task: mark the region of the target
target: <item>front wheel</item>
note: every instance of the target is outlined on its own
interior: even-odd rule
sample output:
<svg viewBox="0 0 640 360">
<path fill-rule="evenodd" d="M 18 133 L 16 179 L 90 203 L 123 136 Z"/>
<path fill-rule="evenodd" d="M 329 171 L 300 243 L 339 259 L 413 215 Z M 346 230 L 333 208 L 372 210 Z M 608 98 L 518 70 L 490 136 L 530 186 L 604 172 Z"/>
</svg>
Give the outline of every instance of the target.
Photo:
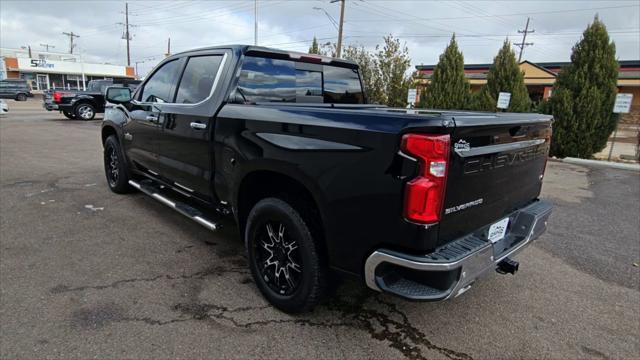
<svg viewBox="0 0 640 360">
<path fill-rule="evenodd" d="M 106 140 L 104 144 L 104 165 L 105 173 L 110 190 L 116 193 L 121 194 L 131 192 L 132 189 L 128 182 L 129 178 L 122 150 L 118 141 L 115 135 L 111 135 Z"/>
<path fill-rule="evenodd" d="M 248 216 L 245 234 L 245 244 L 247 248 L 250 268 L 255 282 L 262 293 L 272 305 L 287 313 L 298 313 L 312 310 L 322 298 L 326 290 L 327 266 L 322 260 L 320 247 L 300 213 L 286 202 L 277 198 L 267 198 L 258 202 L 253 208 Z"/>
<path fill-rule="evenodd" d="M 75 109 L 75 114 L 76 118 L 87 121 L 92 120 L 95 116 L 95 109 L 91 104 L 87 103 L 80 103 L 82 104 L 77 105 Z"/>
<path fill-rule="evenodd" d="M 21 93 L 16 96 L 16 101 L 27 101 L 27 96 L 24 94 Z"/>
</svg>

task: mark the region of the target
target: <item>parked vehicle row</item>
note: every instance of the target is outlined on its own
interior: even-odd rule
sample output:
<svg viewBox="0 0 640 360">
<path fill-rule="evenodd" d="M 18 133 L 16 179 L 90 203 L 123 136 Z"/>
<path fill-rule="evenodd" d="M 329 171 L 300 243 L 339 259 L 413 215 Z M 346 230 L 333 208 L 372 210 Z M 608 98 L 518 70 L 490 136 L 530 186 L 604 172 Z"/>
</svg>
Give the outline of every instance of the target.
<svg viewBox="0 0 640 360">
<path fill-rule="evenodd" d="M 373 289 L 415 300 L 438 301 L 461 295 L 487 272 L 516 273 L 519 264 L 509 258 L 545 232 L 551 205 L 539 199 L 551 135 L 551 116 L 537 114 L 487 113 L 456 111 L 419 111 L 367 105 L 357 64 L 350 61 L 249 46 L 211 47 L 177 54 L 162 61 L 133 94 L 129 88 L 108 88 L 106 100 L 117 105 L 107 108 L 102 127 L 105 173 L 111 190 L 118 193 L 140 190 L 213 231 L 220 228 L 219 217 L 231 213 L 242 233 L 254 282 L 271 304 L 289 313 L 311 310 L 327 292 L 330 270 L 356 276 Z"/>
<path fill-rule="evenodd" d="M 89 81 L 86 90 L 81 91 L 59 90 L 53 90 L 45 92 L 43 98 L 43 107 L 49 111 L 58 111 L 62 113 L 69 119 L 91 120 L 95 117 L 96 113 L 103 113 L 105 108 L 105 92 L 108 86 L 114 86 L 128 87 L 134 90 L 140 81 L 136 80 L 120 80 L 116 81 L 107 79 L 105 80 L 95 80 Z"/>
<path fill-rule="evenodd" d="M 29 85 L 26 80 L 20 79 L 5 79 L 0 81 L 0 98 L 5 99 L 13 99 L 17 101 L 26 101 L 29 97 L 33 97 L 33 94 Z"/>
</svg>

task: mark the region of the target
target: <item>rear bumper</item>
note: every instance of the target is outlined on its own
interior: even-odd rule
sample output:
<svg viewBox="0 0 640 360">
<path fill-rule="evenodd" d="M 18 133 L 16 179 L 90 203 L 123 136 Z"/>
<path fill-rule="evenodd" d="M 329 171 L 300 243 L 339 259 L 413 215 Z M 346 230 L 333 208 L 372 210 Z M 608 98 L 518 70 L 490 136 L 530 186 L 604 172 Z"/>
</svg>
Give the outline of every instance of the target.
<svg viewBox="0 0 640 360">
<path fill-rule="evenodd" d="M 460 295 L 470 288 L 476 280 L 496 268 L 502 260 L 519 252 L 546 231 L 548 219 L 552 211 L 552 206 L 546 201 L 538 201 L 509 215 L 510 225 L 506 237 L 494 244 L 487 240 L 486 234 L 490 225 L 441 247 L 432 253 L 421 256 L 415 256 L 384 249 L 375 250 L 366 260 L 364 273 L 367 286 L 378 291 L 388 292 L 411 300 L 434 301 L 445 300 Z"/>
<path fill-rule="evenodd" d="M 43 102 L 43 108 L 44 108 L 49 111 L 56 110 L 58 110 L 58 104 L 52 103 Z"/>
</svg>

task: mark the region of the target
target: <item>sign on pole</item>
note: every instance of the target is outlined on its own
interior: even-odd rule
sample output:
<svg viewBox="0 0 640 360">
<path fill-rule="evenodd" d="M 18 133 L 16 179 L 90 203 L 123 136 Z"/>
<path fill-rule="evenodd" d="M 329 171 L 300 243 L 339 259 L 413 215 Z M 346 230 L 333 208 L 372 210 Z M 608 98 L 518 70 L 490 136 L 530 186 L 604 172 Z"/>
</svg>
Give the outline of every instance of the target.
<svg viewBox="0 0 640 360">
<path fill-rule="evenodd" d="M 502 109 L 507 109 L 509 106 L 510 101 L 511 93 L 505 92 L 501 92 L 500 91 L 499 96 L 497 103 L 497 108 Z"/>
<path fill-rule="evenodd" d="M 415 105 L 416 100 L 417 96 L 417 89 L 409 89 L 408 92 L 407 103 L 410 105 Z"/>
<path fill-rule="evenodd" d="M 613 113 L 629 113 L 632 101 L 633 95 L 628 93 L 618 93 L 614 104 Z"/>
</svg>

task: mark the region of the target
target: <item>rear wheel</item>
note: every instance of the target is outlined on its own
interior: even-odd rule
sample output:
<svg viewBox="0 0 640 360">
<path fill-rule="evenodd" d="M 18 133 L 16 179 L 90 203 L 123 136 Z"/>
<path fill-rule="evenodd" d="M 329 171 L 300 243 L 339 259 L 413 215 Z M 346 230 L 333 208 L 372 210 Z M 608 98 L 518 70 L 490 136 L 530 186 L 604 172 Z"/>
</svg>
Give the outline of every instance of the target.
<svg viewBox="0 0 640 360">
<path fill-rule="evenodd" d="M 258 202 L 249 213 L 245 233 L 245 243 L 247 248 L 250 266 L 253 277 L 259 289 L 268 301 L 280 310 L 290 313 L 298 313 L 312 310 L 322 298 L 326 290 L 327 268 L 321 258 L 321 252 L 317 242 L 300 212 L 284 201 L 277 198 L 267 198 Z"/>
<path fill-rule="evenodd" d="M 62 111 L 63 115 L 69 119 L 76 119 L 76 115 L 71 112 L 67 111 Z"/>
<path fill-rule="evenodd" d="M 130 192 L 132 189 L 128 182 L 129 178 L 123 153 L 119 143 L 115 135 L 111 135 L 106 140 L 104 146 L 104 163 L 105 173 L 110 190 L 116 193 L 122 194 Z"/>
<path fill-rule="evenodd" d="M 92 120 L 95 116 L 95 109 L 91 104 L 87 103 L 81 103 L 75 107 L 75 114 L 76 118 L 87 121 Z"/>
<path fill-rule="evenodd" d="M 27 96 L 28 95 L 24 94 L 21 93 L 17 95 L 16 98 L 17 101 L 27 101 Z"/>
</svg>

